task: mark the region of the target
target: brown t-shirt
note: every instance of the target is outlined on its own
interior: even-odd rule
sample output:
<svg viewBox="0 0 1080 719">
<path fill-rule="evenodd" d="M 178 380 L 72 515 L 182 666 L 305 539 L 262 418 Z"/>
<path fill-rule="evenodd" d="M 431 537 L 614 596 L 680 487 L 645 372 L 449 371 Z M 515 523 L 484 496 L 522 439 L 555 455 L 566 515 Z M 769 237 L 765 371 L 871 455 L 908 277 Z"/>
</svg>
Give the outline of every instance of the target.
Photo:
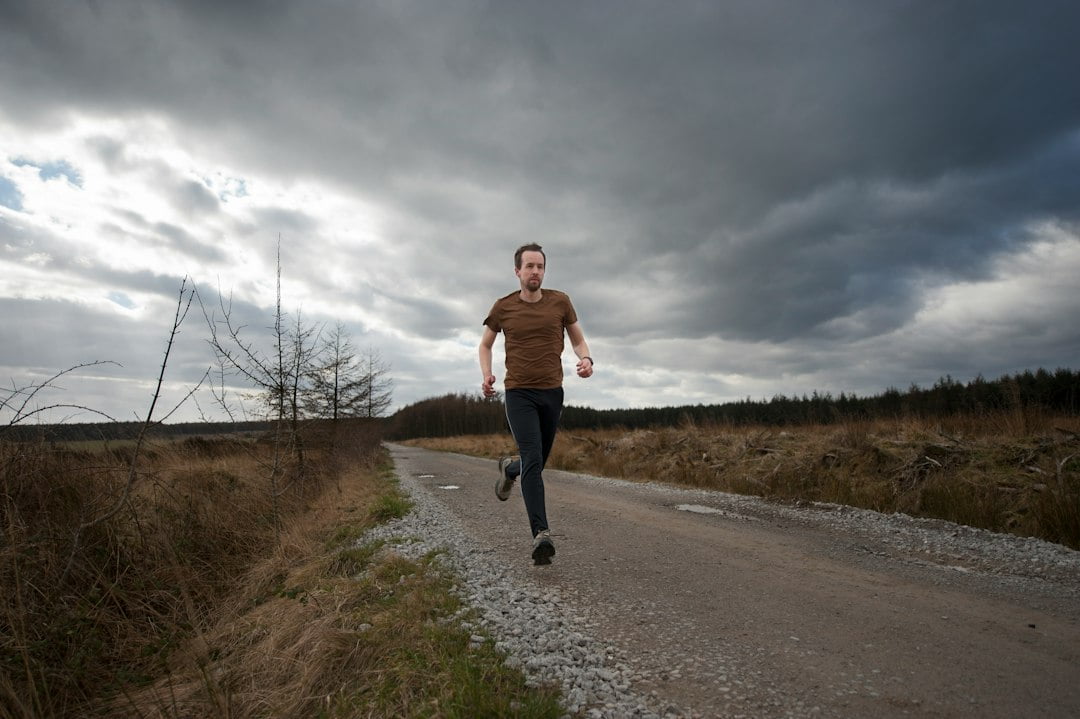
<svg viewBox="0 0 1080 719">
<path fill-rule="evenodd" d="M 543 289 L 541 299 L 534 303 L 525 302 L 516 291 L 496 301 L 483 323 L 497 333 L 503 331 L 506 357 L 505 365 L 506 373 L 504 384 L 506 389 L 523 388 L 546 389 L 561 387 L 563 375 L 561 357 L 564 347 L 564 328 L 577 322 L 577 317 L 569 296 L 557 290 Z"/>
</svg>

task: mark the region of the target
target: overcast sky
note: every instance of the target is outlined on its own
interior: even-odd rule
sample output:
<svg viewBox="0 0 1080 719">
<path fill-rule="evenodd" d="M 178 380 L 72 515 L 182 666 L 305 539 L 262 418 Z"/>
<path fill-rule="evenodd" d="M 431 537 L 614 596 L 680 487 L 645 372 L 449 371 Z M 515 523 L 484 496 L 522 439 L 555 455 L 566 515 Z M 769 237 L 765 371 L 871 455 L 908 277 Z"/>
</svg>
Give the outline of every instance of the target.
<svg viewBox="0 0 1080 719">
<path fill-rule="evenodd" d="M 548 253 L 546 286 L 570 293 L 597 364 L 595 376 L 579 380 L 566 347 L 567 403 L 601 408 L 679 405 L 819 392 L 872 394 L 951 376 L 962 381 L 1037 368 L 1078 367 L 1080 339 L 1080 2 L 744 0 L 736 2 L 576 1 L 192 2 L 3 0 L 0 7 L 0 372 L 8 387 L 25 387 L 82 362 L 113 361 L 71 373 L 34 402 L 83 404 L 123 420 L 145 415 L 185 275 L 212 307 L 225 292 L 252 340 L 262 342 L 273 319 L 276 246 L 281 237 L 283 309 L 315 326 L 343 322 L 357 349 L 377 351 L 391 371 L 395 407 L 451 392 L 478 393 L 480 325 L 495 298 L 517 289 L 512 256 L 517 245 L 538 241 Z M 191 312 L 167 368 L 165 408 L 174 404 L 214 364 L 201 311 Z M 201 391 L 197 406 L 213 417 L 214 403 Z M 496 374 L 502 382 L 502 339 L 496 345 Z M 173 419 L 199 416 L 190 401 Z"/>
</svg>

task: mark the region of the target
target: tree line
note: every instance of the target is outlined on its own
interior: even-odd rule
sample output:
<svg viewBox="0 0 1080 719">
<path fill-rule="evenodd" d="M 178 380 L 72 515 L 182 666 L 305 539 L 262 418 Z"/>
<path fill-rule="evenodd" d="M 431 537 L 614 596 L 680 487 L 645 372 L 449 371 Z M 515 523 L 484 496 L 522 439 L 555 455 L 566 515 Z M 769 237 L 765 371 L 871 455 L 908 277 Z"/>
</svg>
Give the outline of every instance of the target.
<svg viewBox="0 0 1080 719">
<path fill-rule="evenodd" d="M 893 387 L 870 397 L 815 392 L 799 397 L 780 394 L 761 400 L 746 399 L 728 403 L 621 409 L 597 409 L 567 405 L 560 420 L 563 429 L 645 428 L 691 424 L 764 425 L 773 426 L 833 423 L 852 420 L 909 417 L 925 419 L 967 413 L 978 414 L 1003 410 L 1039 408 L 1050 412 L 1074 415 L 1080 413 L 1080 372 L 1062 368 L 1051 372 L 1041 368 L 986 381 L 981 375 L 965 384 L 946 374 L 928 389 L 912 384 L 905 392 Z M 450 394 L 405 406 L 390 419 L 387 437 L 397 439 L 499 433 L 507 430 L 502 398 L 483 399 L 477 395 Z"/>
<path fill-rule="evenodd" d="M 443 396 L 422 400 L 399 409 L 388 421 L 386 432 L 387 438 L 400 440 L 416 437 L 431 437 L 454 436 L 469 434 L 492 434 L 501 432 L 507 429 L 504 406 L 500 394 L 488 399 L 478 394 L 474 395 L 452 393 Z"/>
<path fill-rule="evenodd" d="M 143 426 L 142 421 L 126 421 L 122 422 L 94 422 L 14 425 L 3 427 L 0 435 L 4 440 L 17 441 L 29 441 L 42 440 L 64 442 L 132 440 L 137 437 Z M 155 428 L 154 435 L 161 437 L 182 438 L 218 434 L 231 434 L 236 435 L 265 433 L 272 429 L 271 422 L 263 420 L 246 421 L 204 422 L 186 422 L 162 424 Z"/>
</svg>

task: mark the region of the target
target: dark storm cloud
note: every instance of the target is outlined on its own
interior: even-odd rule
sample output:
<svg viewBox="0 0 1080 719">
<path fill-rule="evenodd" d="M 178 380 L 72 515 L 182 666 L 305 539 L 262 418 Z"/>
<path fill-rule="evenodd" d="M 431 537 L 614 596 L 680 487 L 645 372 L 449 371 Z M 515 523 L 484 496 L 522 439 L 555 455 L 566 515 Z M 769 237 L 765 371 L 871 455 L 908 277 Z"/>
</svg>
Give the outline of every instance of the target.
<svg viewBox="0 0 1080 719">
<path fill-rule="evenodd" d="M 593 341 L 700 339 L 786 345 L 788 351 L 761 362 L 783 373 L 818 372 L 829 347 L 889 337 L 914 322 L 938 288 L 1000 276 L 1000 261 L 1035 245 L 1045 222 L 1077 222 L 1080 176 L 1079 5 L 1073 2 L 802 2 L 777 0 L 663 5 L 644 1 L 496 3 L 475 1 L 428 3 L 50 3 L 7 2 L 0 11 L 0 97 L 0 116 L 25 125 L 60 123 L 71 108 L 107 117 L 149 114 L 165 118 L 182 142 L 248 170 L 298 181 L 318 177 L 379 207 L 388 245 L 325 254 L 311 251 L 311 240 L 327 245 L 322 218 L 292 210 L 256 209 L 237 233 L 261 241 L 260 257 L 280 231 L 288 270 L 316 278 L 325 257 L 350 261 L 379 287 L 362 289 L 403 332 L 434 338 L 477 326 L 492 299 L 514 289 L 509 253 L 522 242 L 538 241 L 550 252 L 549 285 L 571 292 Z M 201 183 L 161 170 L 157 176 L 174 206 L 199 217 L 220 213 L 220 199 Z M 153 166 L 130 157 L 119 139 L 94 139 L 98 155 L 117 173 L 153 175 Z M 1080 344 L 1076 329 L 1062 328 L 1059 342 L 1043 344 L 1048 358 Z M 180 235 L 171 240 L 210 260 L 210 239 Z M 1002 337 L 1039 337 L 1037 320 L 1031 330 L 1012 324 Z M 958 359 L 925 346 L 926 364 Z M 986 355 L 1016 357 L 994 347 Z"/>
<path fill-rule="evenodd" d="M 639 215 L 650 236 L 662 228 L 681 244 L 701 242 L 712 225 L 753 221 L 779 197 L 796 198 L 839 176 L 927 179 L 956 167 L 990 166 L 1032 149 L 1074 126 L 1080 91 L 1069 77 L 1076 58 L 1071 36 L 1080 12 L 1071 3 L 1039 3 L 1031 10 L 1012 3 L 738 3 L 686 5 L 681 12 L 660 12 L 651 3 L 525 4 L 437 3 L 305 7 L 280 3 L 158 5 L 86 5 L 61 10 L 42 4 L 23 4 L 10 26 L 30 29 L 9 45 L 39 69 L 18 74 L 21 94 L 35 98 L 34 78 L 51 94 L 59 82 L 82 105 L 153 104 L 201 124 L 241 125 L 271 162 L 334 168 L 345 178 L 394 178 L 424 172 L 516 182 L 547 204 L 547 195 L 586 191 Z M 273 152 L 265 153 L 269 121 L 277 126 Z"/>
<path fill-rule="evenodd" d="M 701 333 L 718 332 L 736 338 L 783 340 L 802 334 L 826 333 L 836 339 L 856 339 L 889 331 L 906 322 L 921 305 L 921 288 L 950 281 L 986 278 L 999 254 L 1017 249 L 1033 239 L 1032 225 L 1047 217 L 1076 220 L 1080 211 L 1080 136 L 1072 136 L 1018 162 L 981 172 L 956 172 L 926 184 L 877 183 L 870 185 L 842 184 L 792 206 L 778 208 L 753 231 L 703 248 L 697 268 L 706 268 L 719 280 L 714 282 L 690 264 L 686 274 L 710 286 L 708 305 L 713 309 L 715 320 L 699 315 L 697 329 Z M 844 322 L 859 312 L 866 322 Z"/>
<path fill-rule="evenodd" d="M 452 249 L 472 240 L 451 230 L 481 224 L 480 209 L 455 197 L 454 182 L 506 186 L 531 198 L 521 230 L 565 232 L 597 215 L 624 217 L 624 236 L 596 238 L 645 259 L 662 250 L 685 253 L 684 284 L 707 289 L 664 307 L 685 333 L 780 339 L 814 331 L 870 305 L 862 334 L 900 324 L 920 305 L 915 286 L 924 274 L 977 275 L 994 254 L 1023 240 L 1022 224 L 1041 212 L 1069 211 L 1079 162 L 1066 140 L 1080 121 L 1080 86 L 1070 78 L 1077 61 L 1072 35 L 1080 14 L 1073 4 L 910 3 L 864 4 L 756 3 L 688 6 L 680 13 L 658 13 L 651 4 L 409 5 L 326 6 L 317 14 L 283 3 L 249 7 L 147 6 L 130 13 L 110 4 L 62 15 L 46 6 L 29 14 L 31 27 L 51 29 L 23 50 L 42 61 L 38 71 L 88 104 L 152 104 L 194 122 L 248 132 L 261 163 L 334 174 L 409 209 L 412 220 L 436 224 Z M 217 199 L 195 182 L 175 191 L 175 201 L 191 210 L 212 211 Z M 1065 146 L 1056 174 L 1036 175 L 1037 158 Z M 905 211 L 887 192 L 889 185 L 926 198 Z M 299 234 L 306 231 L 278 217 L 267 220 Z M 577 214 L 569 221 L 556 217 L 570 205 Z M 410 184 L 416 176 L 436 179 L 422 187 Z"/>
</svg>

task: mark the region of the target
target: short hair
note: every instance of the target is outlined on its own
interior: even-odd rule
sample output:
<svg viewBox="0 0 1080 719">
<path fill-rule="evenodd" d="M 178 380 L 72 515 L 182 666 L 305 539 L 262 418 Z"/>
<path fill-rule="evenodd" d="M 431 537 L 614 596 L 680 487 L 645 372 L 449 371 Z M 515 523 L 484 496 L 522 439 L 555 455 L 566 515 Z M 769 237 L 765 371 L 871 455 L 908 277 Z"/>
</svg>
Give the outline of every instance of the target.
<svg viewBox="0 0 1080 719">
<path fill-rule="evenodd" d="M 521 269 L 522 258 L 523 252 L 530 251 L 539 252 L 544 258 L 545 264 L 546 266 L 546 255 L 540 245 L 535 243 L 531 243 L 522 246 L 517 249 L 514 256 L 515 264 L 515 269 Z"/>
</svg>

